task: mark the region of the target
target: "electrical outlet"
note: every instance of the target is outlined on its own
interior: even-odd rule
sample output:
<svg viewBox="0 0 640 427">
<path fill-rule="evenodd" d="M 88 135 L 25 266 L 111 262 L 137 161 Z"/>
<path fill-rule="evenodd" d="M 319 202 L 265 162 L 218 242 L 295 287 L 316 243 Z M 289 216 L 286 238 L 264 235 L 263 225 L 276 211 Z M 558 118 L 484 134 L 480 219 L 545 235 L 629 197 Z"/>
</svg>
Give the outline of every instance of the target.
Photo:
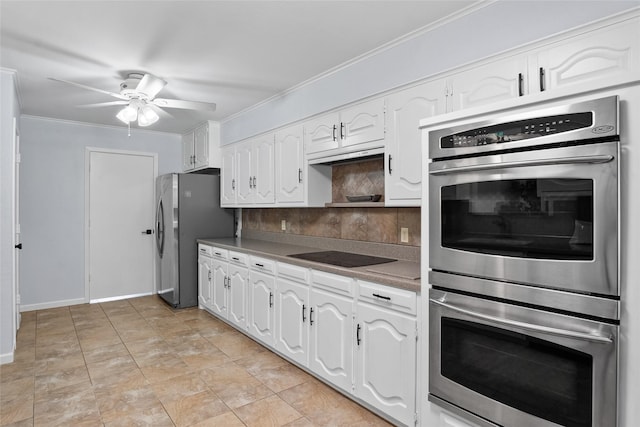
<svg viewBox="0 0 640 427">
<path fill-rule="evenodd" d="M 286 231 L 286 220 L 282 219 L 284 220 L 281 220 L 281 229 L 282 231 Z"/>
<path fill-rule="evenodd" d="M 409 241 L 408 228 L 404 227 L 401 227 L 401 234 L 400 239 L 402 243 L 408 243 Z"/>
</svg>

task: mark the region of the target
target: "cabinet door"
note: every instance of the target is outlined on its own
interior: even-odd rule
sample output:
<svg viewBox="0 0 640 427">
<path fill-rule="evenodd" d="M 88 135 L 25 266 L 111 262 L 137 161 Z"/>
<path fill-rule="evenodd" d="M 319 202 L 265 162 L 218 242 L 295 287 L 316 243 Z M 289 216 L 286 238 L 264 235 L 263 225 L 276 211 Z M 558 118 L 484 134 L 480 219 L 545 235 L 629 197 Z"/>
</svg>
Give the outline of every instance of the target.
<svg viewBox="0 0 640 427">
<path fill-rule="evenodd" d="M 275 163 L 274 140 L 273 133 L 259 138 L 253 142 L 253 156 L 252 160 L 253 176 L 253 187 L 254 195 L 253 202 L 259 204 L 275 203 L 275 174 L 274 169 Z"/>
<path fill-rule="evenodd" d="M 222 153 L 221 181 L 221 206 L 235 205 L 236 201 L 236 191 L 237 185 L 236 174 L 235 153 L 236 151 L 234 146 L 222 149 Z"/>
<path fill-rule="evenodd" d="M 239 204 L 249 204 L 253 202 L 253 183 L 252 158 L 253 154 L 252 149 L 252 142 L 248 141 L 237 146 L 235 155 L 236 159 L 236 202 Z"/>
<path fill-rule="evenodd" d="M 309 318 L 310 326 L 310 349 L 309 368 L 318 375 L 329 381 L 334 385 L 350 393 L 353 391 L 352 367 L 353 363 L 353 300 L 317 289 L 311 289 L 311 303 L 312 311 Z"/>
<path fill-rule="evenodd" d="M 211 306 L 212 311 L 222 317 L 227 319 L 227 313 L 228 311 L 226 298 L 227 290 L 227 262 L 214 258 L 212 261 L 212 283 Z"/>
<path fill-rule="evenodd" d="M 248 268 L 240 267 L 230 263 L 228 267 L 228 320 L 241 329 L 246 330 L 247 324 L 247 301 L 248 279 Z"/>
<path fill-rule="evenodd" d="M 356 395 L 365 401 L 405 424 L 409 425 L 413 423 L 415 410 L 416 370 L 416 330 L 417 324 L 415 318 L 358 302 L 357 311 L 356 339 L 357 343 L 356 356 Z"/>
<path fill-rule="evenodd" d="M 338 113 L 332 113 L 313 119 L 304 123 L 304 138 L 305 152 L 309 154 L 334 149 L 339 147 L 339 117 Z"/>
<path fill-rule="evenodd" d="M 274 346 L 274 311 L 273 307 L 274 303 L 274 296 L 275 280 L 273 276 L 258 272 L 250 271 L 250 291 L 249 302 L 250 321 L 249 332 L 256 338 L 271 346 Z"/>
<path fill-rule="evenodd" d="M 488 104 L 525 95 L 527 90 L 526 85 L 527 60 L 526 56 L 522 55 L 501 60 L 477 67 L 451 76 L 449 85 L 453 111 L 455 111 Z"/>
<path fill-rule="evenodd" d="M 189 132 L 189 133 L 182 135 L 182 155 L 183 159 L 182 163 L 184 172 L 190 170 L 194 168 L 194 131 Z"/>
<path fill-rule="evenodd" d="M 340 114 L 341 121 L 338 131 L 342 146 L 349 146 L 384 139 L 384 99 L 381 98 L 354 106 L 344 110 Z"/>
<path fill-rule="evenodd" d="M 304 202 L 304 187 L 303 183 L 304 179 L 303 174 L 304 170 L 303 131 L 302 125 L 296 125 L 277 132 L 275 136 L 275 178 L 276 202 L 281 203 L 300 203 Z"/>
<path fill-rule="evenodd" d="M 204 124 L 196 129 L 194 132 L 194 168 L 199 168 L 208 166 L 209 156 L 209 128 L 208 124 Z"/>
<path fill-rule="evenodd" d="M 212 261 L 210 257 L 204 256 L 198 256 L 198 293 L 199 297 L 198 299 L 199 305 L 211 309 L 211 296 L 212 288 L 211 290 L 212 274 Z"/>
<path fill-rule="evenodd" d="M 387 111 L 386 118 L 387 122 L 385 192 L 385 204 L 389 206 L 420 206 L 422 194 L 422 142 L 419 124 L 421 119 L 444 113 L 446 101 L 441 82 L 425 84 L 390 95 L 387 99 Z"/>
<path fill-rule="evenodd" d="M 277 331 L 276 336 L 276 348 L 283 353 L 304 366 L 308 364 L 308 330 L 309 320 L 309 290 L 307 285 L 300 284 L 281 278 L 278 281 L 278 285 L 276 293 L 276 311 L 277 315 L 276 324 Z"/>
<path fill-rule="evenodd" d="M 579 85 L 588 90 L 593 90 L 599 88 L 638 80 L 640 75 L 640 18 L 636 17 L 626 21 L 552 44 L 536 51 L 531 57 L 532 91 L 549 90 L 555 90 L 568 87 L 576 87 L 576 90 L 582 90 Z"/>
</svg>

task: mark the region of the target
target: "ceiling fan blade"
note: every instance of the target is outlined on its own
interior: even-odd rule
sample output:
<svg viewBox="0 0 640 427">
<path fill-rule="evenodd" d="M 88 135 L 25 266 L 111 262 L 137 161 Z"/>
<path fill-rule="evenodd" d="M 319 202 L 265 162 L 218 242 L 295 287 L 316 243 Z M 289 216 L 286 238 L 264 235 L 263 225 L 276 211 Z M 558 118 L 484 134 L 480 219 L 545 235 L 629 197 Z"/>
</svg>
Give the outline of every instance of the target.
<svg viewBox="0 0 640 427">
<path fill-rule="evenodd" d="M 149 74 L 145 74 L 140 81 L 137 87 L 136 86 L 136 91 L 145 94 L 149 99 L 153 99 L 167 83 L 167 82 L 162 79 Z"/>
<path fill-rule="evenodd" d="M 85 89 L 105 94 L 109 95 L 116 98 L 124 100 L 128 100 L 128 98 L 118 93 L 110 92 L 105 90 L 99 89 L 81 84 L 65 80 L 54 78 L 48 78 L 51 80 L 60 82 L 76 86 Z"/>
<path fill-rule="evenodd" d="M 125 105 L 129 104 L 129 101 L 121 100 L 119 101 L 115 101 L 99 103 L 89 104 L 79 105 L 76 107 L 83 108 L 92 108 L 99 107 L 114 106 Z"/>
<path fill-rule="evenodd" d="M 189 101 L 170 99 L 157 98 L 149 102 L 155 105 L 164 108 L 168 108 L 185 109 L 205 111 L 215 111 L 216 107 L 216 103 L 209 103 L 194 101 Z"/>
</svg>

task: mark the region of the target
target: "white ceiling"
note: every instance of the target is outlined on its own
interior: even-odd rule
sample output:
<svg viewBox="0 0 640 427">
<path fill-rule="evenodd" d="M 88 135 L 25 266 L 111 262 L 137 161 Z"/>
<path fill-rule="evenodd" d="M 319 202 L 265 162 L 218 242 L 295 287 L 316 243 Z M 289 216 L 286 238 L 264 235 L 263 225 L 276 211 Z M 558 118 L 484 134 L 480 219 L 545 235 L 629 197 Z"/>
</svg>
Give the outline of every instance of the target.
<svg viewBox="0 0 640 427">
<path fill-rule="evenodd" d="M 157 97 L 217 103 L 217 110 L 213 113 L 172 109 L 149 129 L 180 133 L 205 120 L 221 120 L 382 45 L 468 7 L 477 0 L 367 1 L 89 1 L 14 1 L 0 0 L 0 66 L 17 71 L 22 114 L 108 125 L 125 126 L 114 117 L 120 107 L 77 108 L 81 105 L 116 100 L 107 95 L 52 81 L 49 77 L 71 81 L 112 92 L 119 92 L 119 84 L 129 72 L 149 72 L 169 82 Z"/>
</svg>

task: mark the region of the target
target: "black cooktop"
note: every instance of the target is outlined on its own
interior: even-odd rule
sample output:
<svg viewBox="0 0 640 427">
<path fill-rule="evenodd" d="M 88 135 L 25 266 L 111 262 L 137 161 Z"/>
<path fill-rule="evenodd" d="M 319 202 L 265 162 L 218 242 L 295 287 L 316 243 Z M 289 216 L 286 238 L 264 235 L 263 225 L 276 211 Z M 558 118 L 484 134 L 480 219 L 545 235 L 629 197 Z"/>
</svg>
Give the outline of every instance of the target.
<svg viewBox="0 0 640 427">
<path fill-rule="evenodd" d="M 379 257 L 339 251 L 321 251 L 319 252 L 313 252 L 288 255 L 290 257 L 344 267 L 359 267 L 393 262 L 397 260 L 394 259 Z"/>
</svg>

